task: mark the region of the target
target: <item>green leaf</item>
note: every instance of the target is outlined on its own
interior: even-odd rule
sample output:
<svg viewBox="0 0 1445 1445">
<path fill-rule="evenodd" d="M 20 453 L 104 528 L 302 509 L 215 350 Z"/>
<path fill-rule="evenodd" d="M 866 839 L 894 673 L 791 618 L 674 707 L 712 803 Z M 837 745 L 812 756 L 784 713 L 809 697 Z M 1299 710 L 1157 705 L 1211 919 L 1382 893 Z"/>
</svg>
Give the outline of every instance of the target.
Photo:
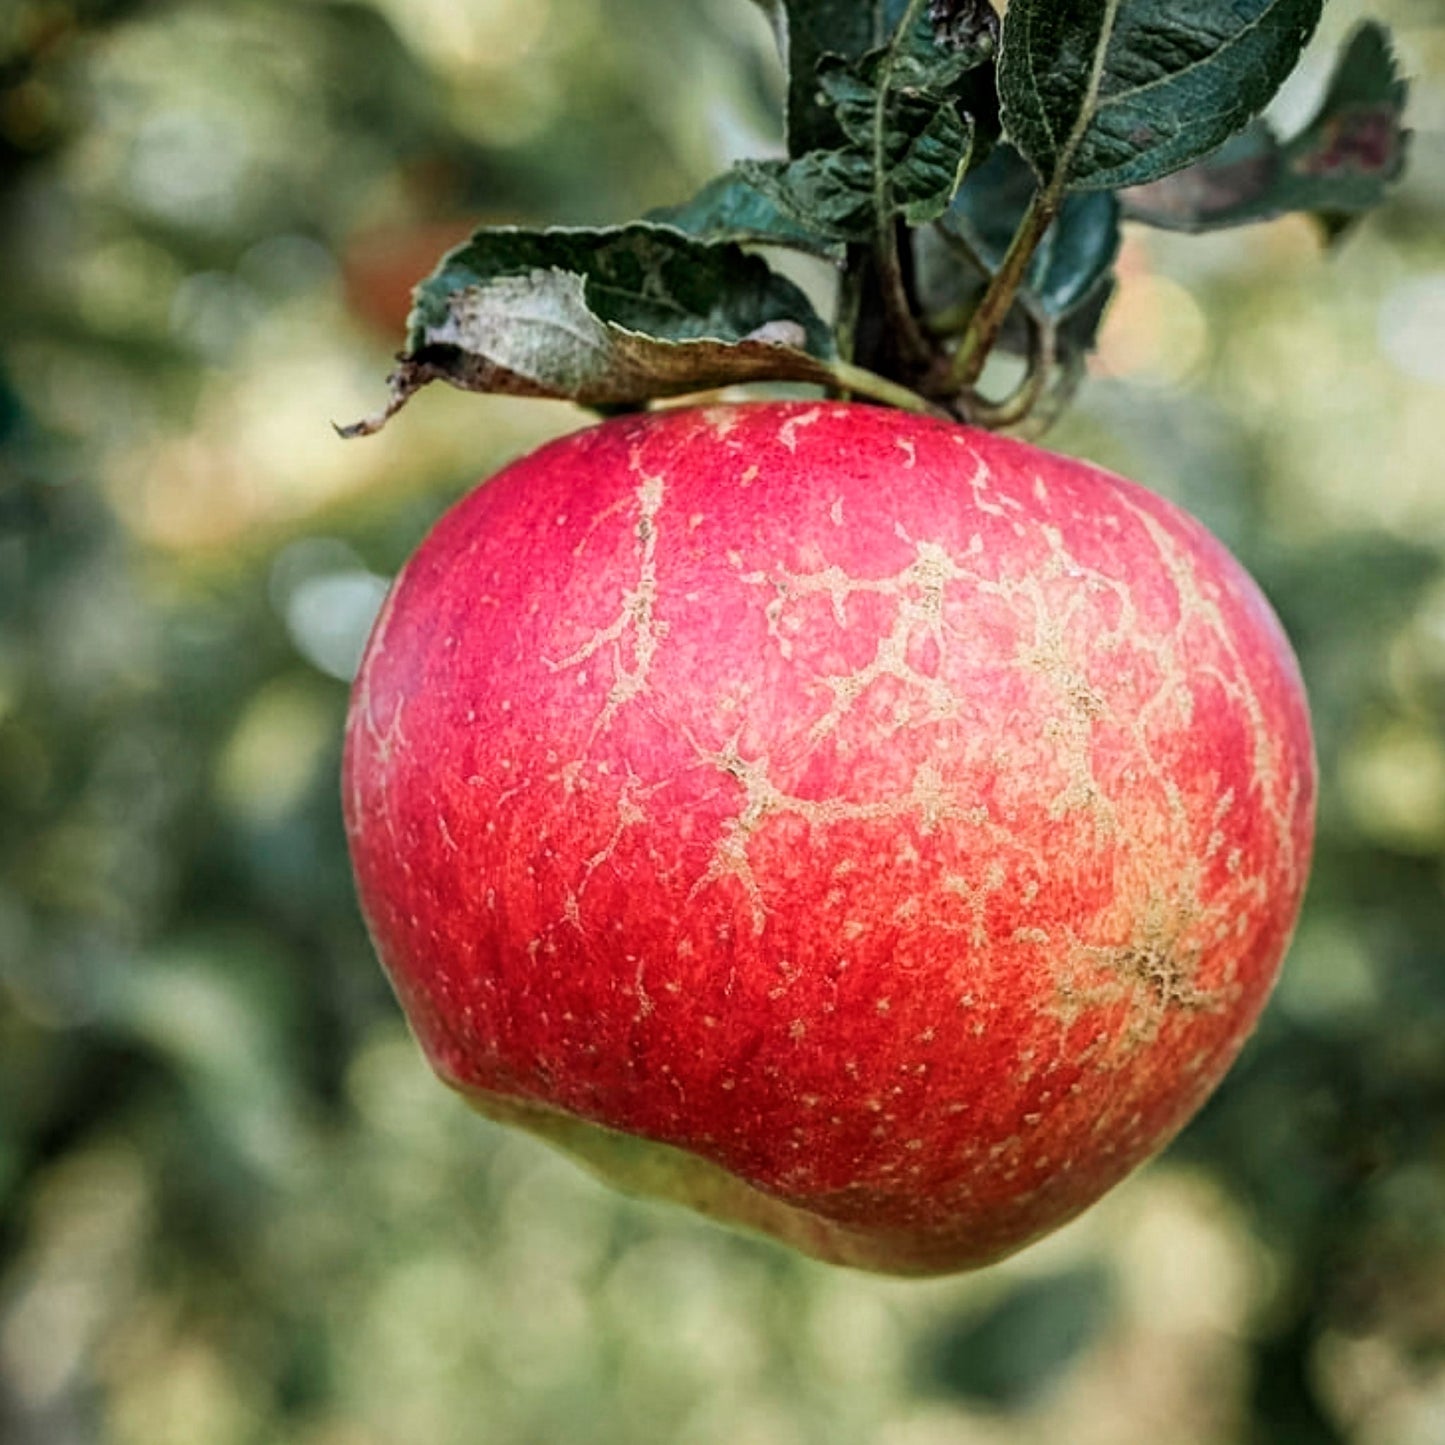
<svg viewBox="0 0 1445 1445">
<path fill-rule="evenodd" d="M 644 218 L 655 224 L 670 226 L 709 241 L 734 241 L 746 244 L 783 246 L 837 261 L 841 255 L 841 244 L 783 211 L 766 188 L 751 179 L 754 167 L 768 163 L 745 163 L 713 179 L 689 201 L 679 206 L 654 209 Z"/>
<path fill-rule="evenodd" d="M 1400 74 L 1386 30 L 1369 21 L 1358 28 L 1343 51 L 1316 114 L 1295 137 L 1283 143 L 1269 125 L 1259 121 L 1200 163 L 1123 196 L 1127 217 L 1169 229 L 1203 231 L 1270 219 L 1291 211 L 1313 212 L 1329 229 L 1376 206 L 1403 168 L 1409 133 L 1401 125 L 1409 87 Z"/>
<path fill-rule="evenodd" d="M 896 214 L 916 226 L 941 216 L 958 188 L 972 154 L 973 125 L 958 103 L 960 82 L 993 54 L 994 31 L 976 19 L 984 0 L 956 0 L 931 20 L 934 7 L 919 12 L 913 23 L 899 26 L 889 43 L 852 60 L 829 54 L 817 60 L 815 90 L 834 123 L 839 144 L 816 148 L 783 163 L 747 162 L 740 169 L 746 181 L 782 213 L 797 223 L 838 242 L 865 241 Z"/>
<path fill-rule="evenodd" d="M 918 127 L 905 130 L 906 141 L 895 160 L 890 152 L 887 183 L 892 205 L 915 228 L 939 217 L 947 208 L 963 178 L 971 152 L 971 127 L 962 122 L 953 109 L 924 102 L 903 107 L 914 112 L 912 119 Z"/>
<path fill-rule="evenodd" d="M 816 151 L 795 160 L 784 162 L 757 161 L 740 163 L 744 178 L 779 211 L 833 246 L 869 237 L 874 230 L 875 197 L 869 161 L 852 149 Z"/>
<path fill-rule="evenodd" d="M 821 357 L 831 353 L 827 329 L 798 287 L 734 245 L 704 243 L 667 227 L 636 223 L 611 229 L 555 228 L 540 232 L 508 228 L 485 229 L 446 255 L 435 273 L 418 287 L 409 327 L 412 347 L 435 341 L 434 330 L 450 322 L 456 292 L 507 277 L 524 277 L 539 269 L 563 270 L 584 280 L 588 309 L 602 321 L 668 340 L 718 339 L 735 341 L 772 322 L 787 321 L 803 327 L 808 348 Z"/>
<path fill-rule="evenodd" d="M 833 148 L 841 141 L 835 116 L 818 101 L 816 75 L 818 65 L 825 53 L 856 59 L 879 40 L 877 6 L 870 0 L 756 0 L 769 16 L 778 35 L 788 77 L 787 108 L 787 136 L 790 156 L 798 157 L 812 150 Z"/>
<path fill-rule="evenodd" d="M 1120 210 L 1116 198 L 1109 192 L 1080 192 L 1067 195 L 1034 255 L 1024 278 L 1024 290 L 1042 312 L 1059 320 L 1070 313 L 1092 294 L 1114 264 L 1120 244 Z M 1039 186 L 1032 170 L 1013 147 L 1001 144 L 970 174 L 941 224 L 990 275 L 998 269 Z"/>
<path fill-rule="evenodd" d="M 373 433 L 422 386 L 439 379 L 465 389 L 561 399 L 604 408 L 632 406 L 656 398 L 754 380 L 830 381 L 831 337 L 800 289 L 733 243 L 705 243 L 670 228 L 640 223 L 608 230 L 484 230 L 448 254 L 418 290 L 409 326 L 408 349 L 392 377 L 392 399 L 382 416 L 345 429 L 345 436 Z"/>
<path fill-rule="evenodd" d="M 873 67 L 870 84 L 878 86 L 877 67 L 889 67 L 891 87 L 902 92 L 951 93 L 966 74 L 996 55 L 1000 24 L 988 0 L 934 0 L 920 10 L 911 24 L 906 24 L 907 4 L 892 4 L 885 30 L 889 42 L 870 51 L 863 68 Z"/>
<path fill-rule="evenodd" d="M 999 67 L 1004 129 L 1046 185 L 1106 190 L 1148 183 L 1181 168 L 1218 147 L 1258 115 L 1293 68 L 1321 13 L 1323 0 L 1021 0 L 1012 0 L 1004 22 Z"/>
</svg>

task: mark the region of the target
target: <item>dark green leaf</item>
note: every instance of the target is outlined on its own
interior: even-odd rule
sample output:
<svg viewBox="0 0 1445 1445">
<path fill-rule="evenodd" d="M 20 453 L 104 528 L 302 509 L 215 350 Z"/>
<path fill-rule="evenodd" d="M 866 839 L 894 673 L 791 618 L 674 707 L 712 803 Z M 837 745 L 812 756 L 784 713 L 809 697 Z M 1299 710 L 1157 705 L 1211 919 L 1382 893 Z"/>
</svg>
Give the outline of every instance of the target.
<svg viewBox="0 0 1445 1445">
<path fill-rule="evenodd" d="M 1180 3 L 1176 0 L 1012 0 L 1004 22 L 999 71 L 1004 129 L 1045 182 L 1074 188 L 1107 189 L 1144 184 L 1183 167 L 1219 146 L 1261 112 L 1293 67 L 1318 20 L 1324 0 L 1232 0 L 1228 3 Z"/>
<path fill-rule="evenodd" d="M 782 210 L 772 198 L 773 187 L 758 184 L 751 178 L 757 165 L 768 171 L 768 163 L 754 163 L 728 171 L 713 179 L 689 201 L 681 205 L 653 210 L 645 219 L 656 224 L 667 225 L 711 242 L 726 241 L 787 247 L 835 260 L 842 254 L 840 245 Z"/>
<path fill-rule="evenodd" d="M 836 116 L 818 100 L 816 75 L 819 63 L 826 53 L 857 59 L 880 39 L 874 0 L 756 0 L 769 15 L 777 32 L 788 76 L 787 129 L 789 152 L 794 158 L 813 150 L 833 148 L 841 142 Z"/>
<path fill-rule="evenodd" d="M 901 133 L 907 138 L 895 157 L 891 146 L 888 153 L 888 186 L 893 206 L 911 226 L 921 226 L 943 214 L 962 181 L 971 150 L 971 130 L 952 107 L 925 100 L 900 106 L 900 112 L 908 113 L 909 124 Z"/>
<path fill-rule="evenodd" d="M 1112 272 L 1101 277 L 1090 292 L 1059 323 L 1055 339 L 1059 361 L 1067 363 L 1085 358 L 1096 346 L 1100 328 L 1116 288 L 1116 281 Z"/>
<path fill-rule="evenodd" d="M 821 101 L 832 113 L 839 126 L 841 138 L 866 151 L 871 151 L 878 108 L 878 59 L 882 52 L 872 51 L 864 59 L 851 61 L 835 55 L 822 57 L 816 70 L 816 85 Z"/>
<path fill-rule="evenodd" d="M 936 0 L 921 11 L 915 21 L 904 30 L 902 13 L 894 16 L 888 26 L 889 44 L 871 52 L 870 59 L 876 64 L 891 64 L 891 86 L 904 91 L 951 92 L 965 74 L 993 58 L 997 49 L 999 22 L 987 0 Z M 898 6 L 900 13 L 908 7 Z"/>
<path fill-rule="evenodd" d="M 1116 288 L 1113 272 L 1105 272 L 1066 314 L 1050 311 L 1035 294 L 1022 287 L 1017 302 L 1009 311 L 995 346 L 1002 353 L 1021 357 L 1029 355 L 1032 345 L 1026 306 L 1036 315 L 1051 316 L 1055 324 L 1055 350 L 1061 362 L 1081 360 L 1094 349 L 1106 309 Z M 984 271 L 936 228 L 918 236 L 918 289 L 931 319 L 965 318 L 977 307 L 988 281 Z M 948 329 L 956 335 L 958 324 Z"/>
<path fill-rule="evenodd" d="M 1202 231 L 1269 219 L 1291 211 L 1314 212 L 1329 228 L 1376 206 L 1403 166 L 1408 135 L 1401 123 L 1408 87 L 1398 71 L 1387 32 L 1372 22 L 1359 27 L 1342 54 L 1316 115 L 1293 139 L 1282 143 L 1268 124 L 1258 121 L 1202 162 L 1124 195 L 1127 216 L 1169 229 Z"/>
<path fill-rule="evenodd" d="M 640 223 L 607 230 L 483 230 L 449 254 L 417 291 L 409 329 L 409 348 L 392 380 L 392 400 L 383 416 L 346 430 L 361 435 L 380 427 L 419 387 L 438 379 L 471 390 L 563 399 L 610 408 L 749 380 L 827 381 L 832 338 L 799 288 L 732 243 L 705 243 L 667 227 Z"/>
<path fill-rule="evenodd" d="M 931 326 L 953 333 L 960 329 L 963 320 L 976 306 L 987 284 L 990 273 L 980 259 L 970 255 L 955 233 L 939 224 L 919 229 L 912 239 L 915 291 L 923 314 Z M 956 325 L 940 326 L 948 318 L 952 318 Z"/>
<path fill-rule="evenodd" d="M 966 28 L 959 33 L 982 36 L 966 46 L 955 39 L 953 30 L 938 31 L 925 9 L 906 29 L 901 26 L 888 45 L 877 47 L 856 60 L 828 54 L 817 62 L 816 93 L 834 121 L 839 144 L 810 151 L 786 163 L 750 163 L 740 168 L 746 181 L 786 217 L 835 241 L 864 240 L 895 214 L 918 226 L 941 215 L 955 193 L 971 156 L 973 127 L 954 94 L 961 80 L 991 56 L 993 39 L 987 27 Z"/>
<path fill-rule="evenodd" d="M 1001 352 L 1028 356 L 1033 346 L 1028 316 L 1052 321 L 1057 359 L 1065 363 L 1078 362 L 1093 349 L 1103 314 L 1114 289 L 1113 270 L 1120 240 L 1120 207 L 1111 193 L 1082 192 L 1066 195 L 1058 214 L 1036 250 L 996 343 Z M 1000 266 L 1021 220 L 1039 186 L 1030 168 L 1010 145 L 997 146 L 984 163 L 971 172 L 943 220 L 916 236 L 916 283 L 921 301 L 937 330 L 953 335 L 977 306 L 990 279 Z"/>
<path fill-rule="evenodd" d="M 1027 284 L 1046 313 L 1058 317 L 1069 316 L 1098 291 L 1099 284 L 1111 274 L 1120 244 L 1120 209 L 1116 198 L 1110 193 L 1088 193 L 1068 197 L 1054 223 L 1044 237 L 1027 274 Z"/>
<path fill-rule="evenodd" d="M 1112 267 L 1120 242 L 1119 205 L 1108 192 L 1081 192 L 1066 196 L 1059 212 L 1036 251 L 1025 278 L 1025 290 L 1045 313 L 1058 319 L 1070 313 L 1089 296 Z M 1011 146 L 1000 145 L 969 176 L 942 223 L 990 273 L 997 270 L 1039 185 L 1031 169 Z"/>
<path fill-rule="evenodd" d="M 1333 114 L 1359 107 L 1370 109 L 1387 104 L 1397 116 L 1403 112 L 1408 95 L 1408 82 L 1402 77 L 1389 33 L 1383 25 L 1373 21 L 1366 21 L 1355 29 L 1341 54 L 1331 78 L 1320 113 Z"/>
<path fill-rule="evenodd" d="M 1120 193 L 1127 217 L 1167 229 L 1200 231 L 1264 218 L 1264 213 L 1254 214 L 1276 190 L 1281 177 L 1281 146 L 1269 124 L 1258 119 L 1204 160 L 1156 181 Z"/>
<path fill-rule="evenodd" d="M 740 169 L 746 181 L 782 214 L 836 246 L 846 241 L 864 239 L 873 233 L 875 200 L 871 168 L 865 156 L 850 148 L 815 152 L 788 162 L 743 162 Z"/>
</svg>

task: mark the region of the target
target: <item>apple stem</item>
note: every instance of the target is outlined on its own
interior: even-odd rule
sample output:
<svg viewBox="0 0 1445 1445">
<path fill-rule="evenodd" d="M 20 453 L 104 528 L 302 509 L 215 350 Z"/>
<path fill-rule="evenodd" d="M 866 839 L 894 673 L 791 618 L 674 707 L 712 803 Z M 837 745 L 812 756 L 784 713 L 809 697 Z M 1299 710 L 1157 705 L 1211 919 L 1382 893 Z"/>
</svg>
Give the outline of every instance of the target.
<svg viewBox="0 0 1445 1445">
<path fill-rule="evenodd" d="M 1000 266 L 991 279 L 953 355 L 949 373 L 951 388 L 958 393 L 968 393 L 976 384 L 1021 286 L 1034 253 L 1056 216 L 1062 201 L 1062 188 L 1058 179 L 1037 191 L 1023 217 Z"/>
</svg>

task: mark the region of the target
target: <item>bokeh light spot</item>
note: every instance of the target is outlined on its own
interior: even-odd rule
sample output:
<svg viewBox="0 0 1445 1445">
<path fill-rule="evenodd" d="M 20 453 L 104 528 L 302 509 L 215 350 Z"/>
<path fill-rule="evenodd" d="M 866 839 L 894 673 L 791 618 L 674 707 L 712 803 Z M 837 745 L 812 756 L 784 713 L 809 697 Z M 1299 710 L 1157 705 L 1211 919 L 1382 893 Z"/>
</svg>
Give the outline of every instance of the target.
<svg viewBox="0 0 1445 1445">
<path fill-rule="evenodd" d="M 1385 296 L 1378 310 L 1378 337 L 1381 351 L 1398 370 L 1415 380 L 1445 386 L 1445 272 L 1435 272 L 1398 282 Z"/>
</svg>

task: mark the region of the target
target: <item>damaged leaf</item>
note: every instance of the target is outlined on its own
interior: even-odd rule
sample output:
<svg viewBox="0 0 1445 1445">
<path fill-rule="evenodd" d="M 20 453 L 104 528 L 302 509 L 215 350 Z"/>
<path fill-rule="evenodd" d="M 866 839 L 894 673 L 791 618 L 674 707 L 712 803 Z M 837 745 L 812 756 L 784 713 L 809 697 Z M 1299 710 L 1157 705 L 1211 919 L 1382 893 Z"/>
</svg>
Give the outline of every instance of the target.
<svg viewBox="0 0 1445 1445">
<path fill-rule="evenodd" d="M 716 177 L 684 204 L 651 210 L 645 219 L 655 224 L 669 226 L 709 241 L 733 241 L 745 244 L 778 246 L 803 251 L 834 262 L 842 257 L 841 243 L 820 231 L 815 224 L 806 224 L 787 213 L 750 176 L 756 163 L 745 163 Z"/>
<path fill-rule="evenodd" d="M 781 213 L 837 242 L 866 240 L 897 214 L 916 227 L 940 216 L 956 193 L 971 159 L 975 124 L 961 102 L 960 82 L 993 55 L 994 31 L 971 13 L 978 8 L 957 4 L 934 19 L 927 9 L 908 27 L 900 27 L 889 44 L 871 49 L 855 60 L 832 54 L 821 57 L 816 66 L 816 95 L 835 122 L 838 144 L 816 148 L 785 162 L 744 162 L 738 172 Z"/>
<path fill-rule="evenodd" d="M 1208 158 L 1169 177 L 1124 193 L 1125 215 L 1167 229 L 1199 232 L 1271 219 L 1291 211 L 1313 212 L 1330 230 L 1378 204 L 1403 168 L 1409 133 L 1401 125 L 1408 92 L 1384 28 L 1370 21 L 1358 28 L 1343 51 L 1316 114 L 1296 136 L 1283 142 L 1266 122 L 1256 122 Z"/>
<path fill-rule="evenodd" d="M 671 228 L 641 224 L 606 230 L 484 231 L 451 252 L 417 291 L 406 352 L 391 379 L 392 399 L 382 416 L 346 429 L 347 436 L 374 432 L 423 385 L 439 379 L 468 390 L 565 399 L 601 409 L 643 404 L 646 400 L 754 380 L 830 381 L 831 336 L 801 290 L 732 243 L 703 243 Z"/>
</svg>

